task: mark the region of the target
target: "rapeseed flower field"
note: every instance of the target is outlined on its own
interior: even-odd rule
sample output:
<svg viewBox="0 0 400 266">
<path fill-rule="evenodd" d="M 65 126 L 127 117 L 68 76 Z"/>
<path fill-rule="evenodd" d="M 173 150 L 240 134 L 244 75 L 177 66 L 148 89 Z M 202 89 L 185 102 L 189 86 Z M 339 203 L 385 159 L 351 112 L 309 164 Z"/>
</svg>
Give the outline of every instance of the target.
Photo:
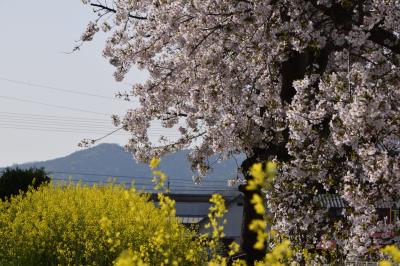
<svg viewBox="0 0 400 266">
<path fill-rule="evenodd" d="M 175 202 L 163 193 L 158 193 L 159 207 L 155 207 L 146 194 L 111 183 L 105 186 L 86 186 L 71 183 L 57 186 L 50 184 L 11 198 L 7 201 L 0 201 L 0 266 L 63 265 L 96 265 L 137 266 L 170 265 L 246 266 L 246 262 L 240 259 L 232 260 L 231 258 L 240 251 L 240 246 L 234 242 L 230 245 L 227 254 L 221 254 L 221 240 L 224 236 L 223 230 L 225 222 L 224 215 L 227 211 L 223 197 L 217 194 L 212 195 L 207 227 L 212 229 L 210 234 L 199 235 L 180 224 L 175 215 Z M 294 262 L 293 255 L 296 249 L 287 239 L 277 239 L 273 245 L 265 247 L 267 237 L 274 238 L 274 232 L 268 231 L 265 221 L 253 220 L 249 229 L 257 233 L 257 242 L 254 247 L 258 249 L 268 249 L 264 259 L 253 264 L 257 266 L 268 266 L 299 265 Z M 275 178 L 277 165 L 269 161 L 264 169 L 261 163 L 253 165 L 250 170 L 254 178 L 245 188 L 252 191 L 259 186 L 268 188 Z M 379 262 L 379 266 L 390 266 L 400 264 L 400 250 L 395 246 L 388 246 L 381 250 L 387 259 Z M 160 159 L 152 159 L 150 166 L 155 176 L 156 187 L 163 188 L 167 176 L 157 169 Z M 266 213 L 262 198 L 255 196 L 251 201 L 257 213 Z"/>
<path fill-rule="evenodd" d="M 194 238 L 194 233 L 180 225 L 170 210 L 173 206 L 173 202 L 165 202 L 161 209 L 157 209 L 147 196 L 139 193 L 133 189 L 128 190 L 121 186 L 112 184 L 104 187 L 75 185 L 71 184 L 65 186 L 59 186 L 49 185 L 13 198 L 9 201 L 0 202 L 0 265 L 112 265 L 121 254 L 138 254 L 143 262 L 152 265 L 174 264 L 179 265 L 192 265 L 201 264 L 204 257 L 204 250 L 200 242 Z"/>
</svg>

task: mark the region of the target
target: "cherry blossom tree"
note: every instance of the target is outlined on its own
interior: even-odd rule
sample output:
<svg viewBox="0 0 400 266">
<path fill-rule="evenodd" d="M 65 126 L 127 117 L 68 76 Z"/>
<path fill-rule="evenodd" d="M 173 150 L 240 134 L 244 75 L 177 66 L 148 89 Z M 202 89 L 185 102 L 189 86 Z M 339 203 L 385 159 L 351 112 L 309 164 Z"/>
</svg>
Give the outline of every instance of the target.
<svg viewBox="0 0 400 266">
<path fill-rule="evenodd" d="M 399 153 L 400 119 L 400 2 L 396 0 L 196 0 L 187 1 L 175 0 L 122 0 L 96 1 L 82 0 L 85 4 L 90 5 L 99 16 L 97 20 L 90 22 L 80 40 L 89 42 L 100 29 L 109 35 L 103 54 L 115 68 L 115 79 L 121 82 L 133 66 L 149 71 L 149 79 L 144 83 L 134 85 L 131 90 L 120 94 L 124 98 L 138 97 L 141 106 L 130 110 L 122 117 L 114 117 L 115 124 L 132 133 L 127 148 L 140 160 L 145 160 L 184 148 L 194 146 L 189 158 L 201 176 L 209 170 L 206 158 L 219 153 L 225 158 L 242 152 L 248 157 L 241 166 L 246 180 L 250 179 L 248 169 L 255 162 L 273 159 L 281 163 L 280 172 L 272 189 L 267 192 L 269 210 L 272 215 L 274 228 L 301 250 L 305 248 L 314 250 L 322 240 L 337 239 L 336 261 L 356 257 L 375 256 L 372 234 L 387 227 L 378 221 L 376 207 L 379 202 L 397 202 L 400 198 L 400 157 Z M 250 219 L 259 218 L 249 205 L 253 194 L 262 192 L 241 190 L 245 193 L 245 222 L 242 249 L 257 260 L 264 254 L 253 249 L 255 235 L 246 228 Z M 315 199 L 316 194 L 337 194 L 350 205 L 343 213 L 342 219 L 334 223 L 325 210 Z M 164 127 L 179 126 L 180 138 L 173 141 L 163 138 L 161 146 L 150 142 L 147 132 L 152 120 L 161 120 Z M 316 256 L 315 260 L 327 261 L 329 258 Z M 304 259 L 299 251 L 298 260 Z"/>
</svg>

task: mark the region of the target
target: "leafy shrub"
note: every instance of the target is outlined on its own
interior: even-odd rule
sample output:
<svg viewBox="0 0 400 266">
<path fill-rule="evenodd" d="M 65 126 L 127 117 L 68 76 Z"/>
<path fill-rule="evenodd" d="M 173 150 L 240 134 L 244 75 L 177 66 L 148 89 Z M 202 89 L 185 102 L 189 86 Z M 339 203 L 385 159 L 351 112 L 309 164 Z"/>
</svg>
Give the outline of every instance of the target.
<svg viewBox="0 0 400 266">
<path fill-rule="evenodd" d="M 0 199 L 3 200 L 17 194 L 21 192 L 28 192 L 29 187 L 38 188 L 40 185 L 45 184 L 50 182 L 50 179 L 43 168 L 37 169 L 36 168 L 24 169 L 15 168 L 15 169 L 10 168 L 6 168 L 0 178 Z"/>
<path fill-rule="evenodd" d="M 146 264 L 153 265 L 171 264 L 180 265 L 199 265 L 204 255 L 202 245 L 194 238 L 194 234 L 180 225 L 174 217 L 173 202 L 163 199 L 161 209 L 157 209 L 151 201 L 144 195 L 140 195 L 133 190 L 127 190 L 121 186 L 111 185 L 104 187 L 93 187 L 81 186 L 77 184 L 64 187 L 46 186 L 41 187 L 36 191 L 28 191 L 25 196 L 19 195 L 10 200 L 0 203 L 0 265 L 111 265 L 117 257 L 127 251 L 138 255 Z"/>
</svg>

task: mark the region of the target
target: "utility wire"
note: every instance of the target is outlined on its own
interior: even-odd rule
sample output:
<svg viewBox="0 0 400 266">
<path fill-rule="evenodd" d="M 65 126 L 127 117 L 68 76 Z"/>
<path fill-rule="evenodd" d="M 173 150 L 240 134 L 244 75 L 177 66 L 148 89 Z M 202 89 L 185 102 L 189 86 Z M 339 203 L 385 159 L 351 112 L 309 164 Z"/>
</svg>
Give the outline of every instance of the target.
<svg viewBox="0 0 400 266">
<path fill-rule="evenodd" d="M 152 176 L 136 176 L 136 177 L 129 175 L 108 174 L 91 173 L 83 172 L 76 172 L 56 171 L 49 171 L 50 173 L 63 174 L 79 175 L 92 176 L 114 177 L 122 178 L 137 179 L 143 179 L 150 180 L 154 177 Z M 168 178 L 168 180 L 173 181 L 184 181 L 193 182 L 189 180 L 184 180 L 181 178 Z M 222 182 L 226 183 L 226 181 L 220 180 L 208 180 L 204 182 Z"/>
<path fill-rule="evenodd" d="M 3 128 L 22 130 L 48 131 L 66 133 L 91 133 L 103 135 L 99 140 L 113 134 L 126 136 L 130 134 L 130 132 L 122 131 L 122 128 L 116 128 L 110 125 L 112 123 L 106 123 L 106 120 L 99 120 L 92 121 L 88 119 L 84 120 L 75 120 L 75 118 L 68 118 L 64 121 L 65 117 L 59 116 L 44 116 L 28 114 L 26 118 L 24 114 L 19 114 L 3 112 L 0 112 L 0 126 Z M 156 125 L 148 130 L 148 135 L 151 137 L 156 137 L 163 136 L 172 138 L 176 138 L 180 136 L 178 132 L 171 131 Z"/>
<path fill-rule="evenodd" d="M 24 126 L 47 127 L 65 127 L 75 129 L 73 128 L 83 129 L 104 130 L 108 131 L 116 129 L 113 125 L 106 126 L 108 125 L 93 125 L 81 123 L 68 123 L 48 121 L 41 121 L 19 120 L 15 120 L 5 119 L 0 117 L 0 123 L 11 126 Z M 170 135 L 174 135 L 179 136 L 178 132 L 169 131 L 159 128 L 151 128 L 147 131 L 150 133 L 156 133 Z"/>
<path fill-rule="evenodd" d="M 175 194 L 180 193 L 184 194 L 188 192 L 191 192 L 208 193 L 212 194 L 217 193 L 223 193 L 237 191 L 237 189 L 189 189 L 191 188 L 186 189 L 182 188 L 178 189 L 175 189 L 170 187 L 169 190 L 170 190 L 169 193 L 173 193 Z M 159 189 L 157 190 L 153 188 L 137 187 L 135 187 L 137 191 L 147 193 L 160 192 L 163 190 Z M 89 185 L 98 184 L 97 182 L 96 182 L 86 182 L 86 184 L 91 184 Z M 72 181 L 75 182 L 80 182 L 78 181 Z"/>
<path fill-rule="evenodd" d="M 31 131 L 31 130 L 35 131 L 46 132 L 54 132 L 65 133 L 69 133 L 84 134 L 82 133 L 91 134 L 95 134 L 102 135 L 110 133 L 108 132 L 102 132 L 90 130 L 82 130 L 80 131 L 75 129 L 75 130 L 52 128 L 45 128 L 31 127 L 15 126 L 1 125 L 0 124 L 1 128 L 7 129 L 20 130 L 27 130 Z M 123 135 L 127 136 L 129 134 L 127 134 L 120 133 L 116 135 Z"/>
<path fill-rule="evenodd" d="M 76 117 L 66 116 L 49 115 L 39 114 L 34 114 L 22 113 L 4 112 L 0 112 L 0 115 L 6 117 L 17 118 L 36 119 L 43 120 L 41 119 L 48 120 L 53 120 L 60 121 L 58 120 L 69 121 L 92 122 L 95 123 L 102 123 L 111 121 L 111 119 L 103 119 L 92 117 L 80 117 L 74 116 Z"/>
<path fill-rule="evenodd" d="M 57 123 L 64 124 L 72 124 L 72 125 L 76 124 L 80 126 L 83 124 L 90 127 L 102 127 L 111 125 L 111 120 L 103 119 L 90 118 L 76 117 L 54 116 L 48 115 L 24 114 L 18 113 L 0 112 L 0 120 L 7 122 L 16 122 L 18 121 L 30 123 L 32 122 L 36 123 L 53 124 Z M 164 132 L 169 129 L 157 124 L 150 127 L 149 131 L 153 131 Z"/>
<path fill-rule="evenodd" d="M 93 111 L 86 110 L 77 108 L 73 108 L 65 106 L 51 104 L 35 101 L 31 100 L 23 99 L 18 98 L 9 96 L 4 96 L 0 95 L 0 98 L 16 101 L 23 102 L 31 103 L 45 106 L 55 108 L 69 110 L 88 113 L 99 115 L 111 116 L 111 114 L 109 114 Z"/>
<path fill-rule="evenodd" d="M 92 125 L 63 123 L 43 122 L 38 123 L 34 121 L 15 121 L 5 120 L 0 117 L 0 125 L 11 128 L 15 127 L 17 130 L 18 128 L 25 129 L 31 129 L 31 128 L 43 130 L 55 129 L 56 130 L 70 130 L 80 132 L 95 132 L 95 133 L 99 132 L 108 133 L 117 130 L 121 130 L 121 128 L 117 128 L 110 126 L 111 127 Z M 179 134 L 176 132 L 169 132 L 164 130 L 158 129 L 150 129 L 148 133 L 149 136 L 160 136 L 162 135 L 170 137 L 179 137 Z M 126 135 L 132 134 L 130 132 L 124 130 L 119 133 L 121 134 Z"/>
<path fill-rule="evenodd" d="M 238 190 L 235 188 L 230 189 L 214 188 L 196 188 L 185 186 L 172 186 L 171 183 L 169 188 L 171 192 L 214 192 L 230 192 Z M 100 181 L 89 180 L 73 179 L 62 179 L 52 178 L 53 180 L 60 181 L 81 182 L 87 184 L 102 184 L 107 185 L 107 183 L 103 183 Z M 134 187 L 139 191 L 143 189 L 145 191 L 160 191 L 160 189 L 148 188 L 146 187 L 153 186 L 155 185 L 153 184 L 145 184 L 133 183 Z M 122 184 L 120 183 L 115 183 L 120 185 Z M 125 183 L 124 183 L 124 185 L 130 185 Z"/>
<path fill-rule="evenodd" d="M 103 132 L 94 130 L 86 129 L 79 130 L 74 128 L 70 129 L 66 128 L 50 128 L 36 127 L 22 126 L 18 126 L 2 125 L 0 122 L 0 127 L 5 129 L 22 130 L 30 130 L 42 132 L 48 132 L 69 133 L 82 134 L 84 133 L 89 134 L 104 135 L 112 133 L 113 132 L 108 131 Z M 150 137 L 155 137 L 164 136 L 173 138 L 174 137 L 179 137 L 173 134 L 169 135 L 164 133 L 148 133 L 149 138 Z M 114 135 L 123 136 L 129 136 L 130 132 L 121 131 L 120 133 L 116 132 L 112 134 Z M 117 128 L 115 131 L 118 130 Z"/>
<path fill-rule="evenodd" d="M 109 177 L 126 179 L 133 179 L 135 180 L 142 179 L 151 181 L 153 178 L 153 176 L 136 176 L 128 175 L 108 174 L 93 173 L 83 172 L 63 171 L 51 171 L 51 170 L 47 172 L 50 174 L 62 174 L 77 175 L 94 176 L 105 177 Z M 186 180 L 182 178 L 168 178 L 169 182 L 170 181 L 189 182 L 193 184 L 195 184 L 190 180 Z M 204 180 L 204 183 L 227 183 L 226 181 L 222 180 Z M 4 173 L 4 171 L 0 169 L 0 173 Z M 62 178 L 54 178 L 56 179 L 60 179 Z M 64 180 L 69 180 L 67 179 L 62 179 Z M 97 182 L 99 181 L 95 181 L 93 182 Z"/>
<path fill-rule="evenodd" d="M 51 115 L 39 114 L 23 113 L 5 112 L 0 112 L 0 115 L 3 115 L 13 117 L 33 118 L 43 119 L 60 120 L 58 119 L 67 120 L 71 120 L 75 121 L 76 120 L 99 122 L 109 121 L 109 119 L 104 119 L 93 117 L 80 117 L 74 116 L 76 117 L 66 116 Z"/>
<path fill-rule="evenodd" d="M 56 87 L 33 83 L 19 80 L 2 77 L 0 77 L 0 80 L 5 81 L 16 84 L 24 85 L 34 87 L 47 89 L 51 90 L 56 91 L 73 94 L 78 95 L 88 96 L 111 100 L 121 101 L 122 100 L 116 98 L 102 95 L 84 92 L 74 90 L 64 89 Z"/>
<path fill-rule="evenodd" d="M 20 119 L 16 119 L 4 118 L 0 116 L 0 123 L 14 125 L 24 125 L 43 126 L 47 126 L 64 127 L 94 129 L 101 130 L 111 130 L 115 127 L 110 124 L 89 124 L 85 122 L 84 123 L 76 122 L 53 121 L 44 121 L 40 120 L 36 121 L 34 120 Z"/>
<path fill-rule="evenodd" d="M 51 179 L 53 180 L 60 181 L 67 181 L 88 183 L 93 184 L 97 183 L 104 184 L 111 183 L 114 181 L 112 180 L 85 180 L 73 178 L 64 179 L 62 178 L 56 178 L 52 177 Z M 214 185 L 214 187 L 207 187 L 205 186 L 196 188 L 196 185 L 193 184 L 192 186 L 188 185 L 177 185 L 173 183 L 170 183 L 170 189 L 174 189 L 173 190 L 178 188 L 182 190 L 186 189 L 191 190 L 210 190 L 214 191 L 216 189 Z M 147 187 L 154 187 L 155 184 L 150 181 L 149 183 L 133 182 L 131 184 L 132 184 L 136 187 L 144 186 Z M 129 183 L 120 182 L 115 184 L 122 184 L 129 185 L 130 183 Z"/>
</svg>

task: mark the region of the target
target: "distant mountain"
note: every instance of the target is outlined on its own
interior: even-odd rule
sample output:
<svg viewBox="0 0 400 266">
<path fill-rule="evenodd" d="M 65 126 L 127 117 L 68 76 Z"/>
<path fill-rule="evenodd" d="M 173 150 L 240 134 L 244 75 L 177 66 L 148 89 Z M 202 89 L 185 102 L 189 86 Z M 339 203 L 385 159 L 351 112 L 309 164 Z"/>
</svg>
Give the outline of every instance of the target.
<svg viewBox="0 0 400 266">
<path fill-rule="evenodd" d="M 116 179 L 116 182 L 129 184 L 133 181 L 138 189 L 144 188 L 149 191 L 153 186 L 151 182 L 152 175 L 148 165 L 136 162 L 130 153 L 125 151 L 122 147 L 116 144 L 100 144 L 91 148 L 75 152 L 67 156 L 47 161 L 28 163 L 10 166 L 19 168 L 42 167 L 57 181 L 71 179 L 74 181 L 82 180 L 82 182 L 87 184 L 100 183 L 106 183 L 111 177 Z M 191 170 L 189 161 L 187 160 L 188 150 L 184 150 L 163 157 L 160 167 L 169 177 L 169 185 L 172 192 L 203 193 L 209 193 L 215 190 L 236 189 L 227 186 L 227 179 L 231 179 L 236 177 L 237 164 L 240 164 L 244 157 L 238 155 L 237 162 L 233 159 L 228 160 L 216 163 L 210 173 L 200 185 L 194 185 L 192 179 L 193 173 Z M 214 161 L 213 157 L 210 161 Z"/>
</svg>

